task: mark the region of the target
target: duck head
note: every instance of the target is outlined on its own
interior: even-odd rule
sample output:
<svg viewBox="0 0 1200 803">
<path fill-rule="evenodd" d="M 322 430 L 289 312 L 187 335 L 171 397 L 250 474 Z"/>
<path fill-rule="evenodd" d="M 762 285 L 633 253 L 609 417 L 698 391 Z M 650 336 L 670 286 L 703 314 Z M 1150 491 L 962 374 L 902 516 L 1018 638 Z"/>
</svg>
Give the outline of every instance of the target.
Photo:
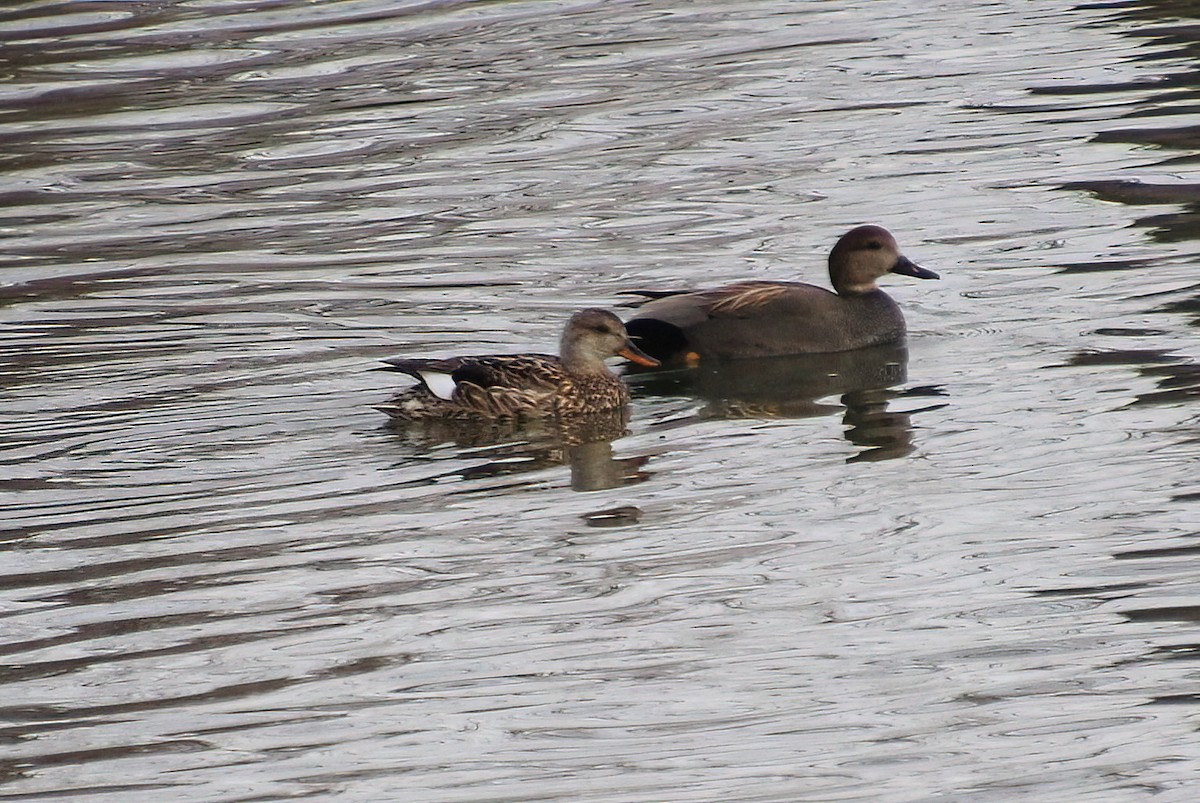
<svg viewBox="0 0 1200 803">
<path fill-rule="evenodd" d="M 938 279 L 940 275 L 916 264 L 901 254 L 895 239 L 885 228 L 875 225 L 865 225 L 854 228 L 840 237 L 829 255 L 829 271 L 831 283 L 839 295 L 863 294 L 877 289 L 877 279 L 890 272 L 925 279 Z"/>
<path fill-rule="evenodd" d="M 614 356 L 622 356 L 637 364 L 652 368 L 660 362 L 646 354 L 633 343 L 622 322 L 615 314 L 601 308 L 588 308 L 575 313 L 568 321 L 562 336 L 560 346 L 560 357 L 567 368 L 574 371 L 605 370 L 604 360 Z"/>
</svg>

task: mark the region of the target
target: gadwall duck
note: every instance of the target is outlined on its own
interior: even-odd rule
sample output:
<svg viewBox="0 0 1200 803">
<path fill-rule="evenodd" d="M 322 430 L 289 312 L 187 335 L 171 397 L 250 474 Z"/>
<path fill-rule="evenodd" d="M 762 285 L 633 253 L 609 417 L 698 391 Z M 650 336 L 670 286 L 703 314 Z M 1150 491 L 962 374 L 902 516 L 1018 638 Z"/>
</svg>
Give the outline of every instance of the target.
<svg viewBox="0 0 1200 803">
<path fill-rule="evenodd" d="M 903 257 L 893 235 L 878 225 L 863 225 L 844 234 L 833 247 L 828 260 L 830 280 L 836 293 L 807 283 L 793 282 L 747 281 L 708 290 L 668 292 L 633 291 L 650 299 L 625 326 L 647 353 L 664 362 L 694 364 L 703 359 L 727 359 L 845 351 L 902 340 L 907 330 L 899 306 L 875 282 L 889 272 L 925 279 L 937 279 L 939 275 Z"/>
<path fill-rule="evenodd" d="M 620 318 L 605 309 L 591 308 L 576 312 L 566 324 L 560 343 L 560 355 L 530 354 L 466 356 L 437 359 L 386 359 L 387 368 L 413 376 L 421 383 L 377 408 L 396 419 L 410 421 L 433 420 L 475 420 L 560 417 L 603 412 L 621 408 L 630 400 L 627 386 L 605 365 L 605 359 L 619 355 L 648 368 L 660 364 L 633 344 Z"/>
</svg>

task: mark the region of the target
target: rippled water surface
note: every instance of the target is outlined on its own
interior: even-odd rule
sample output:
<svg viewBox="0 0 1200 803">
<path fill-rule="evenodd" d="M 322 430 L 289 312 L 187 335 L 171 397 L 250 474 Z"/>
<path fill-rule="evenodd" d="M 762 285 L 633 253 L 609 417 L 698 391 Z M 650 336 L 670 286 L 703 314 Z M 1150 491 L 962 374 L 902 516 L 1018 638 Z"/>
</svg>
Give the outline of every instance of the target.
<svg viewBox="0 0 1200 803">
<path fill-rule="evenodd" d="M 0 485 L 3 501 L 0 618 L 0 799 L 239 801 L 303 798 L 357 800 L 1192 800 L 1200 770 L 1200 344 L 1199 24 L 1194 4 L 1178 2 L 644 2 L 33 2 L 0 9 L 0 251 Z M 888 281 L 910 324 L 908 348 L 635 376 L 629 427 L 575 440 L 549 431 L 393 430 L 375 409 L 407 380 L 371 369 L 378 357 L 551 349 L 572 309 L 629 304 L 625 291 L 773 277 L 824 282 L 824 254 L 842 230 L 869 220 L 895 231 L 907 255 L 942 274 L 941 282 Z"/>
</svg>

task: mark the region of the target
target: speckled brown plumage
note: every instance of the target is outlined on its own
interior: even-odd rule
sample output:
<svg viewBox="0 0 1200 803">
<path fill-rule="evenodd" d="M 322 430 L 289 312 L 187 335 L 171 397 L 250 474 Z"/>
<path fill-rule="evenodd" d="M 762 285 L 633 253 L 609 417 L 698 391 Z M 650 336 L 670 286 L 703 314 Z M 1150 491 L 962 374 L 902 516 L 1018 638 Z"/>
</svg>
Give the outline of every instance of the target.
<svg viewBox="0 0 1200 803">
<path fill-rule="evenodd" d="M 630 401 L 627 387 L 605 366 L 604 359 L 619 354 L 646 364 L 656 364 L 629 341 L 623 325 L 617 317 L 606 310 L 587 309 L 573 315 L 565 328 L 561 344 L 562 356 L 539 354 L 461 356 L 443 359 L 393 359 L 385 361 L 391 369 L 416 377 L 420 383 L 378 408 L 397 420 L 484 420 L 514 418 L 560 418 L 620 409 Z M 448 398 L 438 395 L 430 386 L 434 374 L 448 377 L 454 387 Z"/>
</svg>

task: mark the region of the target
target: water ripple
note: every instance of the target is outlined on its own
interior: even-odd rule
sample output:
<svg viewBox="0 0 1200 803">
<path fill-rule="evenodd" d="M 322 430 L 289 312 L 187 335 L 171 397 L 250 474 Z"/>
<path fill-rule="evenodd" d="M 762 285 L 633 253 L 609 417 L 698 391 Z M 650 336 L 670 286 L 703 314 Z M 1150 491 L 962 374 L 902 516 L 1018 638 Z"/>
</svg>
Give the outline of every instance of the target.
<svg viewBox="0 0 1200 803">
<path fill-rule="evenodd" d="M 960 9 L 881 3 L 537 3 L 211 0 L 162 5 L 20 6 L 0 12 L 10 76 L 0 93 L 3 282 L 0 286 L 0 549 L 4 550 L 0 796 L 192 800 L 308 797 L 439 800 L 862 800 L 968 796 L 1068 799 L 1180 794 L 1194 779 L 1195 538 L 1197 366 L 1191 31 L 1182 6 L 1031 3 Z M 825 282 L 825 256 L 840 231 L 882 221 L 941 282 L 885 281 L 910 323 L 907 351 L 633 376 L 632 420 L 598 441 L 527 428 L 392 430 L 372 408 L 401 386 L 370 367 L 382 356 L 552 349 L 571 309 L 620 303 L 631 287 L 700 287 L 749 277 Z"/>
</svg>

